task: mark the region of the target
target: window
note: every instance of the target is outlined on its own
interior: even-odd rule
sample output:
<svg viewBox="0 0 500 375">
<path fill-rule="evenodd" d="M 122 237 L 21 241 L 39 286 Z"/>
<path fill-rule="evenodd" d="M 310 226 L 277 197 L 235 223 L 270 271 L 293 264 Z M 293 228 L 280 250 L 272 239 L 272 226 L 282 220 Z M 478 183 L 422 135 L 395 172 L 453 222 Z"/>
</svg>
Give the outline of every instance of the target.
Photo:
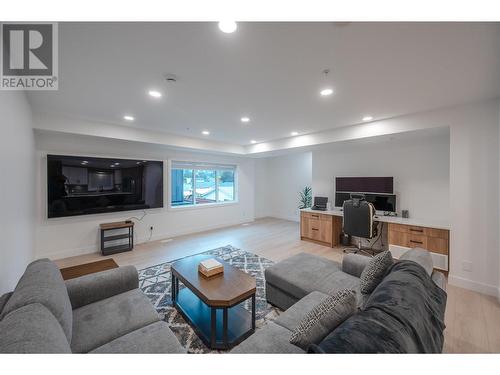
<svg viewBox="0 0 500 375">
<path fill-rule="evenodd" d="M 171 207 L 186 206 L 191 206 L 232 202 L 236 200 L 235 178 L 236 174 L 236 166 L 224 165 L 211 165 L 199 163 L 177 162 L 173 161 L 171 169 Z"/>
</svg>

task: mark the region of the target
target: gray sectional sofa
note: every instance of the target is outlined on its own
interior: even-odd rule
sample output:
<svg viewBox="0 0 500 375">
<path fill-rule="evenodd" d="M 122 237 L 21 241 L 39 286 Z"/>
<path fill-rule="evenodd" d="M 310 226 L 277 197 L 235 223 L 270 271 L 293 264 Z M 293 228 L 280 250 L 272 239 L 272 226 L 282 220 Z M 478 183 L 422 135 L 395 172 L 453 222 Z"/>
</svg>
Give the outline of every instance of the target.
<svg viewBox="0 0 500 375">
<path fill-rule="evenodd" d="M 129 266 L 119 268 L 64 281 L 57 266 L 48 259 L 41 259 L 30 264 L 21 278 L 14 291 L 0 297 L 0 353 L 186 353 L 165 322 L 160 321 L 158 314 L 148 299 L 138 288 L 138 275 L 135 267 Z"/>
<path fill-rule="evenodd" d="M 446 281 L 443 274 L 433 270 L 432 258 L 426 250 L 414 249 L 404 254 L 399 262 L 370 295 L 360 293 L 360 275 L 371 258 L 354 254 L 345 254 L 342 264 L 314 255 L 301 253 L 276 264 L 266 270 L 266 295 L 268 302 L 286 311 L 235 348 L 231 353 L 304 353 L 303 350 L 289 342 L 292 332 L 303 317 L 325 298 L 339 290 L 346 288 L 357 291 L 359 313 L 354 315 L 333 331 L 325 345 L 309 349 L 313 352 L 342 352 L 347 353 L 386 352 L 438 352 L 442 350 L 444 312 L 446 297 L 445 289 Z M 409 332 L 416 328 L 418 332 L 401 337 L 399 332 Z M 416 310 L 415 316 L 404 316 L 408 310 Z M 375 342 L 373 347 L 364 346 L 363 342 Z M 383 311 L 391 309 L 391 304 L 402 311 Z M 428 290 L 436 289 L 434 295 L 426 296 Z M 337 338 L 335 331 L 343 333 L 346 337 Z M 366 314 L 376 314 L 375 318 L 362 316 Z M 362 320 L 349 327 L 350 321 Z M 434 310 L 424 308 L 429 305 L 434 305 Z M 393 318 L 399 314 L 403 315 L 402 319 Z M 362 343 L 354 343 L 362 336 Z M 416 304 L 424 310 L 413 308 Z M 373 321 L 381 321 L 380 327 Z M 346 339 L 349 344 L 342 343 L 342 339 Z M 401 326 L 401 319 L 407 326 Z M 364 326 L 369 328 L 362 331 Z"/>
</svg>

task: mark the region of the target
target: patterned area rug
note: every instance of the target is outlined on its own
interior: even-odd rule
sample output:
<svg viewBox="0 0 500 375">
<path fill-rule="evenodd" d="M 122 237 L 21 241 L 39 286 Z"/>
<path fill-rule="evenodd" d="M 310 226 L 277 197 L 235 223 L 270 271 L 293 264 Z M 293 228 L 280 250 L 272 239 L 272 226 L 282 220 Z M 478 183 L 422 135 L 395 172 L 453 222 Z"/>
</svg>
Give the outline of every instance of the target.
<svg viewBox="0 0 500 375">
<path fill-rule="evenodd" d="M 214 353 L 219 352 L 207 348 L 191 327 L 172 305 L 171 296 L 171 279 L 170 266 L 173 261 L 144 269 L 139 271 L 139 284 L 141 289 L 149 298 L 162 318 L 176 335 L 180 343 L 191 353 Z M 275 319 L 280 313 L 278 309 L 267 303 L 265 295 L 265 285 L 264 270 L 273 264 L 273 262 L 249 252 L 243 251 L 230 245 L 201 253 L 220 258 L 241 270 L 250 274 L 256 279 L 256 330 L 260 329 L 267 321 Z M 250 311 L 251 307 L 250 301 L 246 301 L 243 306 Z M 181 282 L 180 289 L 184 288 Z"/>
</svg>

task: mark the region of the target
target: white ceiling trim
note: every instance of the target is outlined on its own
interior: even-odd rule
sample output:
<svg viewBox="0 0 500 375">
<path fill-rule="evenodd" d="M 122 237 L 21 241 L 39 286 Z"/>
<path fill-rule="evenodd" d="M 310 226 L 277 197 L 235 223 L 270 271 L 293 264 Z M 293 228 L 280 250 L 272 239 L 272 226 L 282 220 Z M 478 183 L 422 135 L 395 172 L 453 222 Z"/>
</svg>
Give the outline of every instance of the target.
<svg viewBox="0 0 500 375">
<path fill-rule="evenodd" d="M 326 131 L 247 146 L 236 145 L 186 137 L 148 130 L 104 123 L 73 119 L 57 115 L 36 113 L 34 117 L 34 129 L 61 133 L 82 135 L 121 140 L 154 144 L 175 148 L 219 154 L 231 154 L 236 156 L 263 157 L 306 149 L 316 146 L 409 132 L 447 127 L 451 128 L 455 124 L 464 124 L 473 125 L 484 106 L 498 106 L 500 99 L 496 98 L 475 103 L 408 115 L 362 124 L 333 129 Z"/>
<path fill-rule="evenodd" d="M 231 144 L 176 135 L 157 131 L 141 129 L 118 125 L 72 118 L 71 117 L 51 114 L 36 112 L 33 116 L 33 129 L 65 133 L 83 135 L 114 139 L 139 142 L 162 145 L 177 148 L 201 151 L 242 155 L 245 153 L 244 147 L 240 145 Z"/>
</svg>

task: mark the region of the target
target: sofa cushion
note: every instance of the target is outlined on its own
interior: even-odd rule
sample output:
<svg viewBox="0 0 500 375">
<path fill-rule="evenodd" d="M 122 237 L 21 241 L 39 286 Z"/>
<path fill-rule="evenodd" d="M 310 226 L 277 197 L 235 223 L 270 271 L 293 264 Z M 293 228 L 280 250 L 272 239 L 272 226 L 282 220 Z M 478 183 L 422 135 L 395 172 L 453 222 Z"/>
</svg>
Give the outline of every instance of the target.
<svg viewBox="0 0 500 375">
<path fill-rule="evenodd" d="M 59 269 L 54 263 L 47 259 L 41 259 L 30 263 L 19 281 L 12 295 L 4 307 L 2 313 L 2 317 L 11 312 L 23 306 L 34 303 L 39 303 L 45 306 L 54 316 L 57 319 L 66 335 L 68 342 L 72 339 L 72 309 L 66 288 Z"/>
<path fill-rule="evenodd" d="M 290 343 L 289 340 L 291 332 L 285 328 L 272 322 L 268 322 L 265 326 L 260 329 L 236 347 L 230 352 L 233 354 L 250 354 L 263 353 L 275 354 L 298 353 L 304 353 L 304 351 L 298 347 Z"/>
<path fill-rule="evenodd" d="M 0 353 L 71 353 L 70 347 L 65 334 L 61 326 L 57 320 L 47 308 L 38 303 L 33 303 L 19 308 L 6 315 L 0 322 Z"/>
<path fill-rule="evenodd" d="M 443 347 L 444 315 L 446 304 L 446 293 L 435 284 L 422 267 L 411 261 L 401 261 L 391 266 L 388 274 L 373 292 L 367 301 L 365 309 L 349 318 L 321 342 L 317 347 L 313 346 L 309 349 L 315 352 L 338 353 L 440 353 Z"/>
<path fill-rule="evenodd" d="M 10 298 L 12 294 L 12 292 L 11 292 L 3 294 L 0 298 L 0 316 L 1 316 L 3 309 L 7 302 Z"/>
<path fill-rule="evenodd" d="M 181 345 L 176 337 L 165 322 L 159 321 L 129 333 L 91 351 L 91 353 L 139 353 L 143 354 L 170 353 L 186 353 L 186 351 Z"/>
<path fill-rule="evenodd" d="M 320 256 L 304 253 L 300 253 L 276 264 L 270 267 L 265 270 L 265 276 L 266 282 L 278 288 L 299 299 L 314 291 L 320 291 L 329 293 L 335 285 L 333 279 L 338 279 L 332 274 L 340 272 L 340 264 Z M 343 274 L 349 277 L 356 280 L 352 275 Z"/>
<path fill-rule="evenodd" d="M 291 331 L 293 331 L 299 323 L 313 308 L 324 300 L 329 297 L 329 295 L 318 291 L 315 291 L 310 293 L 301 299 L 283 313 L 279 315 L 277 319 L 273 322 Z"/>
<path fill-rule="evenodd" d="M 356 311 L 356 298 L 353 290 L 344 289 L 325 299 L 317 305 L 303 318 L 292 332 L 290 339 L 291 343 L 300 347 L 305 350 L 312 344 L 317 344 L 322 340 L 333 330 Z"/>
<path fill-rule="evenodd" d="M 429 276 L 431 276 L 433 271 L 433 261 L 430 252 L 424 249 L 420 248 L 414 248 L 409 250 L 402 254 L 399 260 L 408 260 L 413 261 L 423 267 Z"/>
<path fill-rule="evenodd" d="M 385 251 L 372 258 L 365 268 L 361 274 L 360 279 L 360 289 L 361 293 L 366 294 L 370 294 L 377 286 L 382 280 L 390 267 L 394 262 L 392 255 L 389 251 Z"/>
<path fill-rule="evenodd" d="M 71 342 L 72 351 L 78 353 L 85 353 L 90 351 L 120 337 L 150 324 L 159 321 L 158 315 L 148 298 L 138 288 L 91 304 L 89 304 L 74 310 L 73 323 L 73 338 Z"/>
</svg>

